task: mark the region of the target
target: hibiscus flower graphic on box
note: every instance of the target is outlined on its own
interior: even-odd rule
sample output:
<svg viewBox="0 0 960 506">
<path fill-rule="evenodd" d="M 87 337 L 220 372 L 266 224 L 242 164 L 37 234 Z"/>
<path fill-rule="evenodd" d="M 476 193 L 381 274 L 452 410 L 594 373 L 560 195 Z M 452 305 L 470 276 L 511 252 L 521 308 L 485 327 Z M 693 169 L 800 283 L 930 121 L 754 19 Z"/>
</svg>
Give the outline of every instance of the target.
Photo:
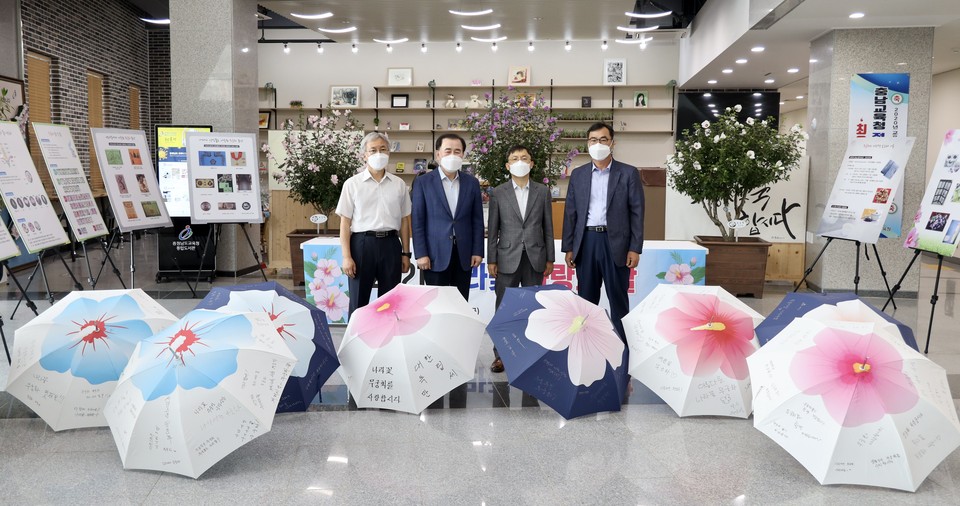
<svg viewBox="0 0 960 506">
<path fill-rule="evenodd" d="M 320 309 L 327 315 L 328 323 L 347 323 L 349 306 L 349 296 L 348 279 L 340 267 L 343 260 L 340 246 L 311 246 L 308 254 L 305 248 L 304 273 L 306 285 L 306 300 Z"/>
<path fill-rule="evenodd" d="M 705 267 L 702 265 L 698 266 L 698 257 L 692 254 L 689 259 L 685 261 L 679 252 L 674 251 L 669 254 L 672 262 L 665 270 L 656 274 L 656 278 L 671 284 L 689 285 L 700 284 L 705 276 Z"/>
</svg>

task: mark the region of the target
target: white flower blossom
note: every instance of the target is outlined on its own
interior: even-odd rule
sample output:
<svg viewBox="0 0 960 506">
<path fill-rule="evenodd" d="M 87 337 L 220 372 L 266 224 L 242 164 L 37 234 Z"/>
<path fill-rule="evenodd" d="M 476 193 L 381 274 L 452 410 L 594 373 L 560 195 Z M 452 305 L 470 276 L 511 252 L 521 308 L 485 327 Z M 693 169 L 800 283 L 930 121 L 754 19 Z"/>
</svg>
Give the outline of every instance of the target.
<svg viewBox="0 0 960 506">
<path fill-rule="evenodd" d="M 750 150 L 748 150 L 746 154 L 747 157 L 752 160 L 755 159 L 755 155 L 754 151 Z"/>
<path fill-rule="evenodd" d="M 748 125 L 752 126 L 755 122 L 753 118 L 747 118 L 746 121 L 747 125 Z"/>
<path fill-rule="evenodd" d="M 703 130 L 704 135 L 709 136 L 711 133 L 711 129 L 709 128 L 707 128 Z"/>
<path fill-rule="evenodd" d="M 701 124 L 702 128 L 709 128 L 710 124 L 710 123 L 708 120 L 704 120 Z"/>
<path fill-rule="evenodd" d="M 780 161 L 778 160 L 775 165 L 775 167 L 782 167 L 783 164 L 782 161 Z"/>
<path fill-rule="evenodd" d="M 726 137 L 725 133 L 721 133 L 720 135 L 720 139 L 722 140 L 727 138 Z"/>
<path fill-rule="evenodd" d="M 695 142 L 692 146 L 693 149 L 697 150 L 701 149 L 702 146 L 701 143 L 697 142 Z"/>
<path fill-rule="evenodd" d="M 683 153 L 681 152 L 682 153 L 678 153 L 678 156 L 677 154 L 679 160 L 682 161 L 684 157 L 683 158 Z"/>
<path fill-rule="evenodd" d="M 740 135 L 744 135 L 746 134 L 746 130 L 745 129 L 741 129 L 740 134 Z"/>
<path fill-rule="evenodd" d="M 796 124 L 792 126 L 790 130 L 795 133 L 800 131 L 801 129 L 800 125 L 798 124 Z"/>
<path fill-rule="evenodd" d="M 742 110 L 742 106 L 738 104 L 734 108 L 735 111 L 739 113 Z"/>
<path fill-rule="evenodd" d="M 762 120 L 760 125 L 767 126 L 768 123 L 767 120 Z"/>
<path fill-rule="evenodd" d="M 731 112 L 731 108 L 730 107 L 726 107 L 724 111 L 728 113 Z"/>
<path fill-rule="evenodd" d="M 698 162 L 694 162 L 693 165 L 694 169 L 699 170 L 702 168 L 700 163 Z"/>
<path fill-rule="evenodd" d="M 718 135 L 714 136 L 713 141 L 714 143 L 718 143 L 720 141 L 720 137 L 721 136 Z"/>
</svg>

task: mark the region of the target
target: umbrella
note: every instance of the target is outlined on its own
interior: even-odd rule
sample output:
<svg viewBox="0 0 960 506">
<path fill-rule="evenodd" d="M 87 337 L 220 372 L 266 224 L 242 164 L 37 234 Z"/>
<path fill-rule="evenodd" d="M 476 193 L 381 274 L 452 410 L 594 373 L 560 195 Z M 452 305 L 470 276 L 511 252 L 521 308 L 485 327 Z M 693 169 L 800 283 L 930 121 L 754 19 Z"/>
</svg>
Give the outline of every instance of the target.
<svg viewBox="0 0 960 506">
<path fill-rule="evenodd" d="M 371 407 L 418 413 L 456 387 L 473 379 L 483 331 L 483 323 L 455 288 L 400 284 L 366 306 L 358 309 L 351 316 L 338 352 L 341 365 L 339 371 L 358 407 Z"/>
<path fill-rule="evenodd" d="M 488 324 L 487 330 L 499 352 L 510 384 L 546 404 L 568 419 L 599 412 L 620 410 L 626 387 L 626 350 L 605 311 L 560 285 L 547 285 L 542 287 L 508 288 L 499 309 Z"/>
<path fill-rule="evenodd" d="M 231 312 L 265 312 L 273 322 L 277 332 L 297 358 L 297 362 L 283 391 L 276 412 L 305 411 L 319 392 L 320 388 L 340 366 L 324 312 L 304 300 L 278 283 L 268 282 L 225 287 L 216 287 L 197 305 L 196 309 L 212 309 Z"/>
<path fill-rule="evenodd" d="M 896 326 L 904 342 L 915 350 L 918 348 L 913 331 L 908 325 L 904 324 L 860 299 L 858 295 L 851 292 L 843 293 L 787 293 L 781 302 L 755 330 L 761 346 L 765 345 L 769 341 L 796 318 L 804 316 L 809 312 L 823 306 L 828 306 L 820 311 L 826 311 L 828 307 L 836 309 L 840 312 L 820 313 L 813 313 L 825 315 L 827 320 L 838 320 L 882 323 L 884 320 Z"/>
<path fill-rule="evenodd" d="M 176 317 L 139 289 L 125 290 L 73 291 L 32 320 L 16 330 L 13 357 L 6 390 L 32 409 L 56 431 L 74 428 L 105 426 L 103 408 L 138 342 L 175 321 Z"/>
<path fill-rule="evenodd" d="M 173 325 L 140 342 L 105 408 L 105 414 L 125 468 L 160 470 L 196 478 L 218 461 L 245 443 L 270 430 L 280 395 L 296 360 L 267 315 L 259 312 L 228 314 L 205 310 L 193 310 Z"/>
<path fill-rule="evenodd" d="M 747 418 L 752 411 L 750 380 L 745 359 L 759 347 L 754 330 L 763 319 L 761 315 L 718 286 L 674 285 L 658 285 L 623 321 L 630 352 L 629 373 L 663 399 L 679 416 L 714 415 Z"/>
<path fill-rule="evenodd" d="M 824 322 L 801 318 L 795 320 L 765 346 L 748 358 L 755 396 L 754 425 L 790 453 L 823 484 L 861 484 L 915 491 L 930 472 L 960 444 L 960 425 L 944 369 L 909 347 L 887 325 L 851 322 Z"/>
</svg>

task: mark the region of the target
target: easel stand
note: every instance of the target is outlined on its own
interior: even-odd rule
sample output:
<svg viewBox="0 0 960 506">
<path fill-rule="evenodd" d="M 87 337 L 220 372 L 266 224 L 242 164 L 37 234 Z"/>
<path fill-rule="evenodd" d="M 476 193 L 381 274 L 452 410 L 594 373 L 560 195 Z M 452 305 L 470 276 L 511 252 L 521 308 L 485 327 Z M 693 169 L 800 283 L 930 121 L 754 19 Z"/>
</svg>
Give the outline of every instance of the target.
<svg viewBox="0 0 960 506">
<path fill-rule="evenodd" d="M 22 295 L 21 300 L 25 299 L 27 307 L 37 316 L 38 314 L 37 308 L 35 304 L 28 296 L 26 292 L 13 272 L 9 267 L 8 262 L 5 260 L 0 263 L 0 270 L 5 269 L 13 282 Z M 3 329 L 3 323 L 2 316 L 0 316 L 0 338 L 2 340 L 8 363 L 12 363 L 7 343 Z M 11 319 L 14 317 L 11 314 Z"/>
<path fill-rule="evenodd" d="M 110 235 L 108 241 L 105 237 L 101 237 L 99 242 L 104 255 L 100 268 L 96 277 L 93 277 L 92 270 L 90 266 L 89 257 L 87 253 L 85 241 L 81 243 L 84 255 L 87 259 L 87 266 L 90 276 L 87 281 L 91 284 L 91 289 L 95 289 L 102 273 L 106 263 L 109 262 L 113 272 L 117 277 L 122 287 L 126 289 L 121 273 L 110 255 L 110 251 L 113 247 L 114 242 L 120 233 L 119 229 L 115 229 Z"/>
<path fill-rule="evenodd" d="M 827 240 L 823 247 L 809 267 L 805 270 L 804 275 L 793 291 L 797 292 L 806 279 L 812 272 L 815 266 L 822 256 L 827 248 L 835 238 L 827 236 Z M 860 267 L 860 261 L 861 241 L 853 241 L 856 246 L 856 255 L 854 281 L 855 288 L 854 293 L 859 295 Z M 878 266 L 888 292 L 892 301 L 892 294 L 890 286 L 875 243 L 872 246 Z M 869 260 L 869 257 L 866 248 L 864 248 L 865 257 Z M 894 302 L 894 310 L 897 306 Z M 840 239 L 845 240 L 849 241 L 849 239 Z"/>
<path fill-rule="evenodd" d="M 67 264 L 59 250 L 55 248 L 50 248 L 42 250 L 38 253 L 37 265 L 29 277 L 25 288 L 21 290 L 21 296 L 10 317 L 12 320 L 20 306 L 27 296 L 26 292 L 31 285 L 37 271 L 39 270 L 43 281 L 47 296 L 48 301 L 53 305 L 54 297 L 50 289 L 43 265 L 43 260 L 44 256 L 47 252 L 52 250 L 58 257 L 73 282 L 75 290 L 82 291 L 83 287 Z"/>
<path fill-rule="evenodd" d="M 937 254 L 938 261 L 934 287 L 930 300 L 930 314 L 926 342 L 924 352 L 926 355 L 929 350 L 929 346 L 931 337 L 936 305 L 938 300 L 938 294 L 944 256 L 941 254 Z M 894 296 L 900 288 L 900 285 L 907 275 L 922 251 L 918 249 L 914 249 L 914 254 L 894 288 L 886 303 L 892 302 Z M 885 303 L 883 309 L 887 308 Z"/>
<path fill-rule="evenodd" d="M 894 286 L 891 292 L 889 297 L 884 305 L 881 310 L 885 311 L 887 306 L 892 302 L 894 297 L 901 287 L 901 285 L 904 280 L 915 262 L 921 253 L 921 250 L 917 249 L 914 249 L 914 254 L 903 273 Z M 897 307 L 894 305 L 895 309 Z"/>
<path fill-rule="evenodd" d="M 214 235 L 219 238 L 222 225 L 227 224 L 233 224 L 238 226 L 242 230 L 250 248 L 264 281 L 268 281 L 267 277 L 263 268 L 263 264 L 260 259 L 259 254 L 252 241 L 245 227 L 246 223 L 212 223 L 208 230 L 208 233 L 200 260 L 200 268 L 198 271 L 195 286 L 191 290 L 196 298 L 196 293 L 195 288 L 199 286 L 200 279 L 203 271 L 203 267 L 209 248 L 210 243 L 214 242 L 214 256 L 216 252 L 220 240 L 213 241 Z M 213 232 L 216 228 L 216 233 Z"/>
</svg>

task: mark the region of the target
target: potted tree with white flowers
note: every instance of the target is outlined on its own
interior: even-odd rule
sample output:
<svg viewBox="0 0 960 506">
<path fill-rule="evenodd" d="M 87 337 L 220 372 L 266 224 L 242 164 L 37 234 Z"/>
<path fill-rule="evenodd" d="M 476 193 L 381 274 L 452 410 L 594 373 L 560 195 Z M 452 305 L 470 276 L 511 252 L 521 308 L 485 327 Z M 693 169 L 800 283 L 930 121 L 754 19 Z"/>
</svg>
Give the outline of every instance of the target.
<svg viewBox="0 0 960 506">
<path fill-rule="evenodd" d="M 762 296 L 767 253 L 770 243 L 758 238 L 736 238 L 736 220 L 745 218 L 744 207 L 750 194 L 758 189 L 789 179 L 790 171 L 797 167 L 802 155 L 805 135 L 797 125 L 785 133 L 778 133 L 773 118 L 758 120 L 748 118 L 742 122 L 738 118 L 741 109 L 739 105 L 725 110 L 714 122 L 704 121 L 684 130 L 676 145 L 676 152 L 667 159 L 670 186 L 702 206 L 708 217 L 718 228 L 720 236 L 695 236 L 697 242 L 709 248 L 710 254 L 706 272 L 706 283 L 722 286 L 732 293 Z M 727 249 L 733 249 L 728 258 Z"/>
</svg>

